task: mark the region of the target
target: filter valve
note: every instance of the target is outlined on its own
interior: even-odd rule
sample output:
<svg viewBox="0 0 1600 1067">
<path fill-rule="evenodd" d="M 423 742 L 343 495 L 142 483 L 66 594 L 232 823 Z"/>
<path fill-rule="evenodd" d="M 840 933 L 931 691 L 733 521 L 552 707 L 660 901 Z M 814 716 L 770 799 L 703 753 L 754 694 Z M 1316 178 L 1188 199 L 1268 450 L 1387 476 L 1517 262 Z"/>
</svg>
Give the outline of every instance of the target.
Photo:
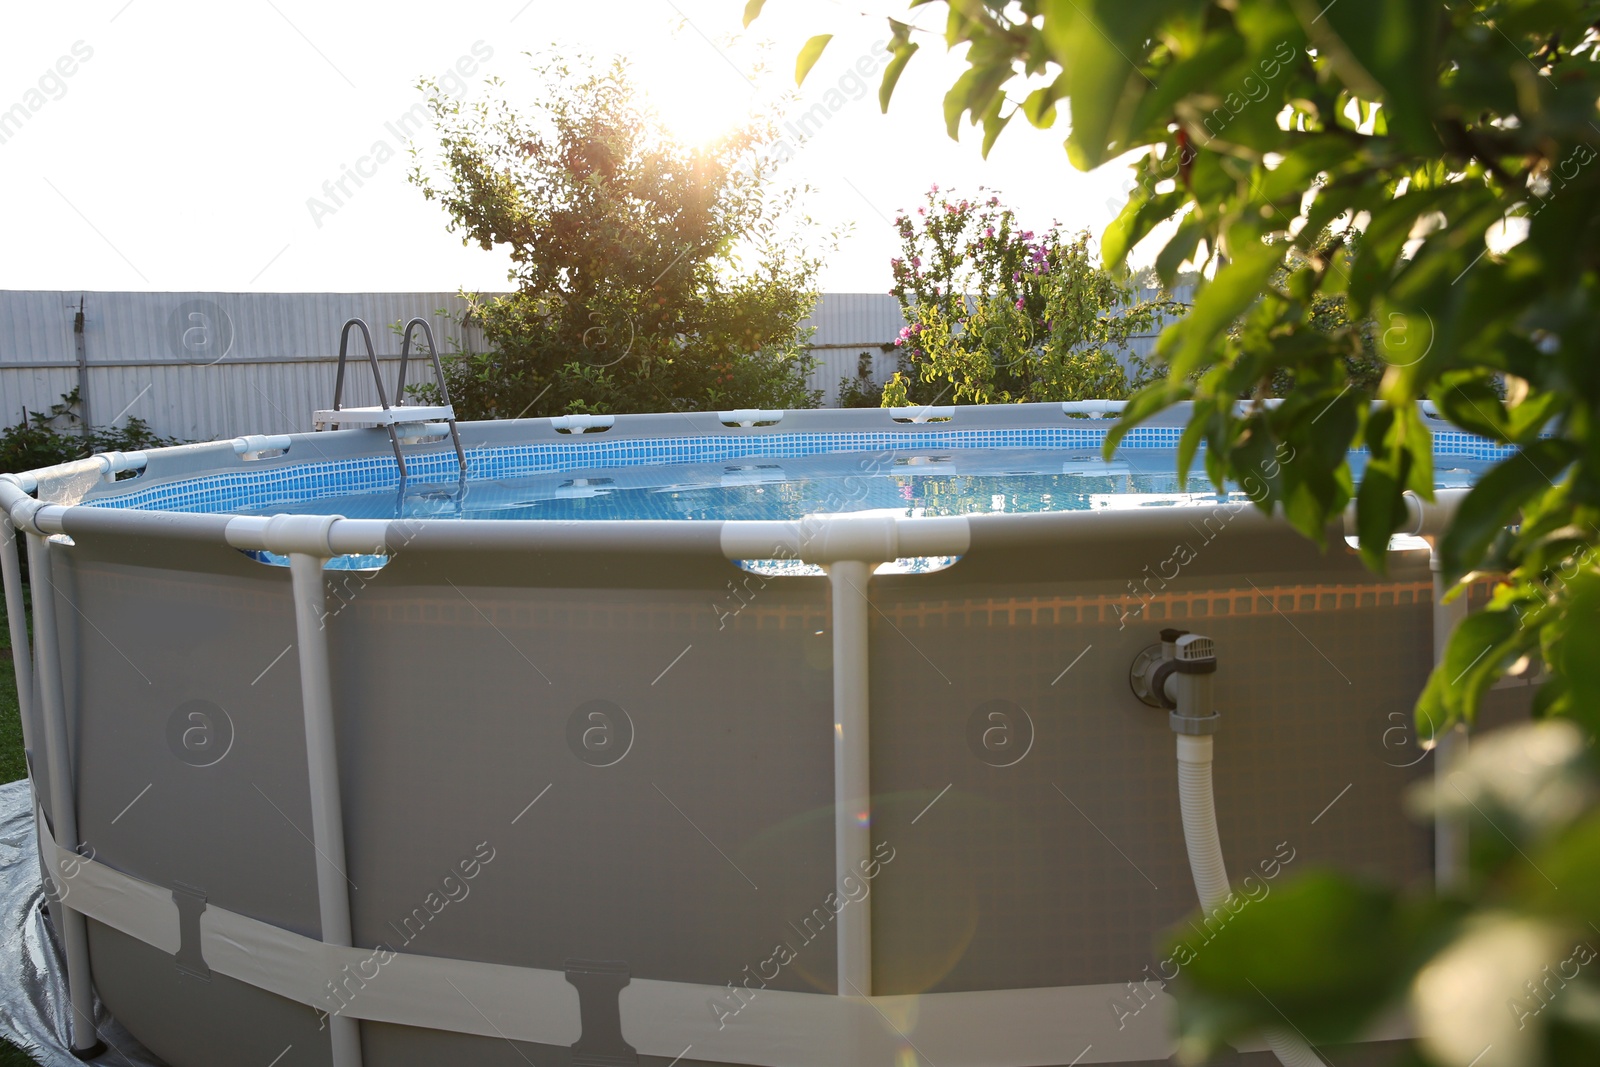
<svg viewBox="0 0 1600 1067">
<path fill-rule="evenodd" d="M 1160 634 L 1160 642 L 1147 647 L 1137 655 L 1130 669 L 1129 680 L 1132 691 L 1144 704 L 1169 711 L 1169 722 L 1174 732 L 1193 735 L 1215 733 L 1221 718 L 1212 707 L 1212 676 L 1217 669 L 1216 644 L 1210 637 L 1175 629 L 1163 629 Z"/>
</svg>

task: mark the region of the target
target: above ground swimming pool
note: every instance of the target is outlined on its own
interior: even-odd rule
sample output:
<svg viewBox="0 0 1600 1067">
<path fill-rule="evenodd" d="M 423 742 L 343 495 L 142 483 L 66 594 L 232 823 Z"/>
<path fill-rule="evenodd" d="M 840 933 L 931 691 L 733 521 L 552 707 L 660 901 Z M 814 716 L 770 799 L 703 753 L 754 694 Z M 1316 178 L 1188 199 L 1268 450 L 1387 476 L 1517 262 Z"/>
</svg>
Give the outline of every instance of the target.
<svg viewBox="0 0 1600 1067">
<path fill-rule="evenodd" d="M 1405 822 L 1400 794 L 1433 767 L 1407 725 L 1441 631 L 1464 605 L 1437 605 L 1427 540 L 1397 537 L 1386 576 L 1369 574 L 1335 531 L 1326 553 L 1249 504 L 1260 486 L 1180 487 L 1172 469 L 1184 408 L 1133 431 L 1112 462 L 1101 459 L 1108 404 L 585 417 L 460 425 L 460 454 L 440 424 L 272 436 L 106 456 L 0 480 L 4 519 L 26 534 L 35 621 L 30 645 L 13 538 L 2 554 L 43 862 L 81 1019 L 95 1000 L 171 1065 L 737 1064 L 773 1067 L 1157 1064 L 1173 1053 L 1171 982 L 1189 957 L 1164 941 L 1201 903 L 1234 902 L 1186 928 L 1189 952 L 1285 876 L 1325 863 L 1423 881 L 1459 862 L 1460 832 Z M 1436 531 L 1454 495 L 1503 450 L 1436 424 L 1439 505 L 1413 504 L 1412 536 Z M 1335 1058 L 1344 1067 L 1407 1035 L 1399 1021 Z M 1495 692 L 1493 716 L 1518 714 L 1527 689 Z M 1300 1056 L 1272 1033 L 1246 1050 Z"/>
</svg>

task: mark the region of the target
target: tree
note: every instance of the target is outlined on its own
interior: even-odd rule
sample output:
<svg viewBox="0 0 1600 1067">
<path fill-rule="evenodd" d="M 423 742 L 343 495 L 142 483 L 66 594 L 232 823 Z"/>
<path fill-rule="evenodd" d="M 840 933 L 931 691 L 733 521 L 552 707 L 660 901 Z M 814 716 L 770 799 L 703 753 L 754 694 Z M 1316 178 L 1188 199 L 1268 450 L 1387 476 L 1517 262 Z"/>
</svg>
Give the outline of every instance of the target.
<svg viewBox="0 0 1600 1067">
<path fill-rule="evenodd" d="M 545 59 L 532 64 L 544 92 L 521 109 L 505 101 L 466 103 L 423 82 L 441 139 L 437 160 L 418 162 L 410 177 L 428 199 L 440 201 L 465 244 L 510 249 L 514 294 L 472 299 L 470 314 L 485 331 L 489 352 L 452 360 L 447 373 L 453 400 L 464 417 L 483 417 L 759 407 L 814 407 L 818 396 L 804 384 L 812 363 L 801 324 L 815 303 L 818 261 L 801 246 L 806 220 L 797 217 L 795 191 L 778 192 L 756 151 L 774 135 L 760 120 L 703 147 L 678 144 L 639 98 L 620 59 L 601 69 L 591 60 Z"/>
<path fill-rule="evenodd" d="M 1095 265 L 1088 232 L 1064 236 L 1055 225 L 1040 234 L 1018 227 L 1014 214 L 993 194 L 964 199 L 942 194 L 935 184 L 913 218 L 905 213 L 895 218 L 903 253 L 891 261 L 895 294 L 908 324 L 900 334 L 901 368 L 883 390 L 886 406 L 937 402 L 1008 403 L 1127 396 L 1130 383 L 1127 365 L 1139 366 L 1128 345 L 1131 337 L 1151 330 L 1171 301 L 1135 301 L 1134 290 Z"/>
<path fill-rule="evenodd" d="M 1508 0 L 1439 4 L 1416 0 L 959 0 L 948 5 L 947 44 L 965 46 L 966 67 L 944 100 L 952 137 L 964 118 L 982 129 L 985 152 L 1016 114 L 1048 127 L 1064 100 L 1072 116 L 1066 155 L 1081 170 L 1130 155 L 1137 189 L 1101 242 L 1113 270 L 1161 224 L 1171 224 L 1154 263 L 1164 281 L 1192 262 L 1207 276 L 1188 315 L 1165 330 L 1157 348 L 1169 374 L 1136 394 L 1106 444 L 1180 399 L 1195 403 L 1178 459 L 1186 471 L 1204 442 L 1206 471 L 1219 486 L 1287 447 L 1294 454 L 1258 501 L 1318 540 L 1354 498 L 1363 557 L 1376 569 L 1405 514 L 1404 492 L 1432 497 L 1431 440 L 1416 403 L 1430 397 L 1454 425 L 1519 450 L 1480 477 L 1438 545 L 1450 582 L 1476 572 L 1496 579 L 1493 601 L 1458 626 L 1416 709 L 1424 736 L 1473 716 L 1484 691 L 1512 665 L 1536 659 L 1546 672 L 1534 708 L 1547 721 L 1512 736 L 1451 783 L 1473 818 L 1473 875 L 1464 887 L 1423 897 L 1337 875 L 1319 876 L 1246 910 L 1184 975 L 1179 1016 L 1185 1055 L 1195 1059 L 1288 1013 L 1312 1041 L 1349 1038 L 1401 999 L 1415 1006 L 1423 1040 L 1415 1055 L 1434 1065 L 1600 1063 L 1600 991 L 1591 962 L 1600 925 L 1600 788 L 1594 744 L 1600 724 L 1600 435 L 1600 166 L 1596 5 L 1575 0 Z M 1349 364 L 1371 322 L 1385 367 L 1373 398 L 1350 376 Z M 883 103 L 919 46 L 909 25 L 892 20 L 894 59 L 883 74 Z M 1264 398 L 1285 375 L 1292 386 L 1281 404 L 1236 406 L 1238 397 Z M 1319 298 L 1344 297 L 1344 321 L 1318 321 Z M 1345 457 L 1354 444 L 1371 450 L 1359 487 Z M 1522 998 L 1491 1003 L 1507 972 Z"/>
</svg>

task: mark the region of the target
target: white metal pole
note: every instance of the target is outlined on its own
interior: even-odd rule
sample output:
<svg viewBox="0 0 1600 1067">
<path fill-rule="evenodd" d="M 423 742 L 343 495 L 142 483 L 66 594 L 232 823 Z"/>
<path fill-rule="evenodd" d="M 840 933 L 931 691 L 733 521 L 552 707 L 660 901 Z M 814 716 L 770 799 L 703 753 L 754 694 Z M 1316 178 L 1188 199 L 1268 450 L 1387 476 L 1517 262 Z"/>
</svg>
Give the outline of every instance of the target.
<svg viewBox="0 0 1600 1067">
<path fill-rule="evenodd" d="M 320 557 L 296 552 L 289 555 L 295 614 L 310 789 L 313 840 L 317 854 L 317 884 L 322 940 L 327 944 L 349 947 L 352 939 L 342 808 L 327 637 L 324 625 L 326 591 Z M 329 1017 L 333 1067 L 360 1067 L 362 1060 L 358 1019 L 342 1015 Z"/>
<path fill-rule="evenodd" d="M 867 589 L 872 569 L 868 563 L 841 560 L 827 565 L 832 590 L 835 759 L 835 813 L 836 891 L 843 896 L 846 876 L 862 882 L 870 855 L 870 771 L 868 611 Z M 842 907 L 837 918 L 838 995 L 872 995 L 871 897 Z"/>
<path fill-rule="evenodd" d="M 34 748 L 36 741 L 29 734 L 33 721 L 33 681 L 31 645 L 25 616 L 26 610 L 21 582 L 20 565 L 16 544 L 17 533 L 8 516 L 0 509 L 0 571 L 3 575 L 4 593 L 25 751 L 38 755 Z"/>
<path fill-rule="evenodd" d="M 59 848 L 75 853 L 80 845 L 76 819 L 76 793 L 65 707 L 55 610 L 54 586 L 48 544 L 42 536 L 29 532 L 27 541 L 33 596 L 35 642 L 40 693 L 46 737 L 46 755 L 49 777 L 52 832 Z M 93 1050 L 99 1043 L 94 1024 L 93 990 L 85 918 L 58 896 L 51 904 L 66 949 L 69 995 L 73 1009 L 72 1044 L 75 1051 Z M 56 872 L 53 857 L 46 863 L 53 880 Z"/>
<path fill-rule="evenodd" d="M 40 795 L 33 777 L 42 771 L 35 767 L 35 762 L 44 759 L 41 739 L 35 735 L 32 646 L 27 623 L 17 542 L 19 534 L 8 516 L 0 507 L 0 572 L 3 576 L 4 592 L 24 749 L 27 756 L 31 799 L 36 820 L 41 817 Z M 42 880 L 49 883 L 55 858 L 44 854 L 41 847 L 39 859 Z"/>
<path fill-rule="evenodd" d="M 1438 815 L 1435 820 L 1435 884 L 1438 891 L 1454 891 L 1464 886 L 1466 878 L 1467 841 L 1467 821 L 1460 815 Z M 1439 553 L 1436 544 L 1429 555 L 1433 578 L 1433 606 L 1432 611 L 1433 663 L 1436 668 L 1441 664 L 1453 629 L 1468 613 L 1467 599 L 1464 593 L 1448 604 L 1443 601 L 1449 589 L 1443 578 Z M 1437 736 L 1434 757 L 1435 788 L 1444 789 L 1450 776 L 1459 768 L 1467 753 L 1468 735 L 1464 724 L 1458 723 Z"/>
</svg>

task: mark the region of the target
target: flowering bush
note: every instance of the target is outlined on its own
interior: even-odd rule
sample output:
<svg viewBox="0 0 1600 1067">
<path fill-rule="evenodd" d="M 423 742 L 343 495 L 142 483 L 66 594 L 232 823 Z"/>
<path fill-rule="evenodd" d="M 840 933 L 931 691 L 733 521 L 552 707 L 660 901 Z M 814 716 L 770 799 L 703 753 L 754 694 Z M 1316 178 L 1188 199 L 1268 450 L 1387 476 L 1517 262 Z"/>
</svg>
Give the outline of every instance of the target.
<svg viewBox="0 0 1600 1067">
<path fill-rule="evenodd" d="M 884 388 L 885 405 L 939 401 L 998 403 L 1124 397 L 1144 375 L 1144 363 L 1128 349 L 1130 338 L 1153 330 L 1171 301 L 1136 301 L 1132 289 L 1095 265 L 1087 232 L 1064 236 L 1055 225 L 1041 233 L 1018 228 L 1014 215 L 994 194 L 974 199 L 943 196 L 935 184 L 915 214 L 896 218 L 904 254 L 891 260 L 896 295 L 907 323 L 896 342 L 901 351 L 901 369 Z"/>
</svg>

